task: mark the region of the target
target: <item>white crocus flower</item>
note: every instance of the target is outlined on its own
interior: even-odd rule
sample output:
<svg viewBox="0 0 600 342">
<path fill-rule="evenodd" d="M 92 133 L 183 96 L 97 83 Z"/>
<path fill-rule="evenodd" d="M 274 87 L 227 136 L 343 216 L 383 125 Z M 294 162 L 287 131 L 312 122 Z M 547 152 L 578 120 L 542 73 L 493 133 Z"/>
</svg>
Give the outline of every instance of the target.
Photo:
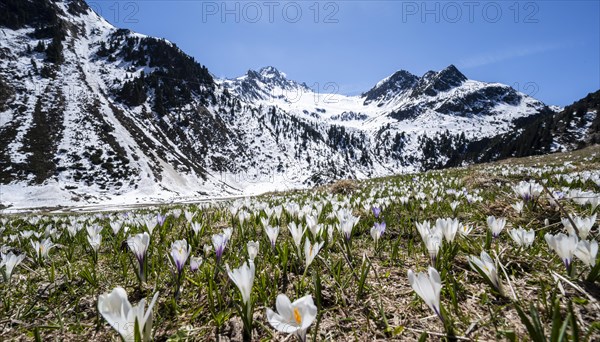
<svg viewBox="0 0 600 342">
<path fill-rule="evenodd" d="M 578 242 L 577 246 L 574 252 L 574 255 L 587 265 L 594 267 L 596 262 L 596 258 L 598 251 L 598 242 L 595 240 L 589 241 L 583 240 Z"/>
<path fill-rule="evenodd" d="M 94 236 L 100 234 L 102 230 L 102 227 L 97 225 L 90 225 L 86 227 L 86 230 L 88 234 L 89 237 Z"/>
<path fill-rule="evenodd" d="M 175 209 L 171 211 L 171 213 L 176 220 L 181 216 L 182 212 L 182 210 L 178 208 L 179 209 Z"/>
<path fill-rule="evenodd" d="M 76 235 L 82 228 L 81 224 L 74 223 L 76 224 L 67 225 L 67 230 L 71 238 L 74 238 Z"/>
<path fill-rule="evenodd" d="M 41 241 L 37 241 L 31 240 L 31 244 L 36 254 L 36 258 L 39 259 L 45 259 L 48 257 L 49 251 L 56 245 L 49 239 L 51 238 L 47 238 Z"/>
<path fill-rule="evenodd" d="M 183 240 L 178 240 L 172 243 L 171 248 L 170 255 L 179 273 L 181 273 L 187 260 L 189 256 L 191 251 L 191 247 L 184 238 Z"/>
<path fill-rule="evenodd" d="M 453 212 L 455 213 L 460 203 L 461 202 L 455 201 L 454 201 L 450 203 L 450 206 Z"/>
<path fill-rule="evenodd" d="M 265 229 L 265 231 L 270 241 L 272 248 L 275 248 L 276 242 L 279 232 L 279 228 L 277 225 L 276 227 L 266 226 Z"/>
<path fill-rule="evenodd" d="M 465 237 L 469 235 L 472 230 L 473 229 L 471 225 L 463 224 L 461 224 L 458 231 L 461 236 Z"/>
<path fill-rule="evenodd" d="M 592 228 L 595 223 L 597 215 L 595 213 L 593 216 L 587 217 L 573 216 L 572 219 L 575 224 L 577 228 L 579 233 L 579 237 L 582 239 L 587 239 L 588 235 Z M 575 231 L 572 225 L 570 220 L 567 218 L 561 218 L 562 223 L 567 230 L 570 235 L 574 235 Z"/>
<path fill-rule="evenodd" d="M 204 244 L 203 247 L 204 254 L 206 255 L 210 254 L 213 248 L 214 247 L 209 244 Z M 214 234 L 213 236 L 213 243 L 214 241 Z"/>
<path fill-rule="evenodd" d="M 250 213 L 244 210 L 240 210 L 238 213 L 238 219 L 240 223 L 240 225 L 242 225 L 247 221 L 248 221 L 251 215 Z"/>
<path fill-rule="evenodd" d="M 496 267 L 494 262 L 490 256 L 484 251 L 482 251 L 479 258 L 475 256 L 469 256 L 468 260 L 472 268 L 479 272 L 480 271 L 484 273 L 489 279 L 497 290 L 500 290 L 500 285 Z"/>
<path fill-rule="evenodd" d="M 20 232 L 21 237 L 25 239 L 29 239 L 34 233 L 34 231 L 29 230 L 25 230 Z M 38 237 L 39 239 L 39 236 Z"/>
<path fill-rule="evenodd" d="M 511 206 L 515 211 L 517 214 L 521 214 L 523 210 L 524 206 L 524 202 L 523 201 L 519 201 L 514 204 L 511 205 Z"/>
<path fill-rule="evenodd" d="M 436 219 L 436 230 L 441 231 L 443 235 L 448 242 L 452 242 L 454 239 L 460 225 L 460 222 L 456 219 L 446 218 L 448 219 Z"/>
<path fill-rule="evenodd" d="M 305 241 L 304 249 L 305 259 L 306 268 L 307 267 L 311 264 L 318 253 L 322 247 L 324 243 L 324 242 L 312 244 L 311 243 L 307 238 Z"/>
<path fill-rule="evenodd" d="M 600 203 L 600 196 L 595 195 L 588 198 L 587 203 L 589 203 L 591 207 L 591 212 L 593 213 L 596 209 Z"/>
<path fill-rule="evenodd" d="M 426 236 L 431 234 L 430 223 L 429 221 L 425 221 L 421 223 L 417 222 L 415 224 L 418 231 L 422 238 L 422 240 L 425 240 Z"/>
<path fill-rule="evenodd" d="M 238 288 L 242 296 L 243 303 L 247 305 L 249 303 L 250 297 L 255 275 L 255 268 L 254 263 L 245 263 L 241 266 L 231 271 L 228 264 L 226 267 L 229 277 L 234 283 Z"/>
<path fill-rule="evenodd" d="M 102 238 L 103 237 L 99 234 L 95 234 L 97 235 L 90 236 L 89 234 L 87 238 L 90 245 L 94 251 L 95 252 L 97 252 L 101 244 Z"/>
<path fill-rule="evenodd" d="M 522 181 L 513 187 L 513 191 L 525 201 L 525 202 L 532 201 L 539 197 L 543 190 L 543 186 L 536 182 L 532 181 L 528 182 L 526 181 Z"/>
<path fill-rule="evenodd" d="M 276 220 L 280 220 L 283 210 L 283 208 L 280 204 L 273 209 L 274 211 L 275 217 L 278 219 Z"/>
<path fill-rule="evenodd" d="M 137 321 L 139 329 L 139 334 L 144 342 L 152 339 L 151 334 L 153 318 L 152 311 L 158 297 L 158 291 L 154 296 L 147 309 L 145 309 L 146 298 L 142 299 L 137 305 L 132 306 L 128 300 L 126 291 L 120 287 L 116 287 L 110 294 L 106 293 L 98 297 L 98 309 L 100 313 L 113 328 L 120 334 L 124 341 L 128 342 L 135 340 L 135 322 Z"/>
<path fill-rule="evenodd" d="M 443 322 L 440 306 L 441 278 L 437 270 L 433 267 L 429 267 L 428 274 L 422 273 L 415 274 L 412 270 L 409 270 L 407 275 L 410 284 L 412 288 L 421 298 L 438 316 Z"/>
<path fill-rule="evenodd" d="M 416 223 L 417 229 L 419 232 L 423 240 L 425 240 L 425 236 L 428 235 L 433 235 L 431 234 L 438 236 L 441 241 L 444 237 L 444 234 L 441 225 L 434 225 L 432 228 L 429 221 L 424 221 L 422 224 Z"/>
<path fill-rule="evenodd" d="M 198 257 L 192 256 L 190 258 L 190 270 L 193 271 L 193 272 L 198 270 L 203 261 L 202 257 Z"/>
<path fill-rule="evenodd" d="M 508 232 L 510 236 L 516 244 L 520 247 L 529 247 L 531 246 L 533 242 L 535 237 L 535 233 L 533 229 L 527 230 L 526 230 L 521 227 L 517 228 L 519 229 L 512 229 L 508 231 Z"/>
<path fill-rule="evenodd" d="M 223 236 L 224 238 L 225 244 L 230 240 L 233 232 L 233 228 L 230 227 L 228 228 L 223 229 Z"/>
<path fill-rule="evenodd" d="M 249 260 L 250 262 L 254 262 L 254 260 L 258 254 L 259 250 L 259 242 L 257 241 L 248 241 L 247 244 L 247 249 Z"/>
<path fill-rule="evenodd" d="M 201 223 L 195 222 L 191 222 L 190 225 L 191 228 L 195 235 L 196 235 L 201 231 L 202 225 Z"/>
<path fill-rule="evenodd" d="M 9 281 L 13 272 L 14 268 L 20 264 L 25 258 L 25 254 L 16 255 L 11 252 L 7 253 L 9 254 L 1 254 L 0 269 L 4 266 L 4 271 L 3 273 L 5 281 Z"/>
<path fill-rule="evenodd" d="M 269 219 L 273 216 L 274 211 L 273 208 L 266 206 L 263 210 Z"/>
<path fill-rule="evenodd" d="M 322 227 L 321 225 L 319 228 L 318 221 L 318 217 L 314 215 L 307 215 L 305 218 L 306 224 L 309 230 L 310 230 L 314 237 L 316 237 L 321 233 Z"/>
<path fill-rule="evenodd" d="M 153 217 L 149 218 L 144 219 L 145 225 L 149 234 L 152 235 L 153 231 L 156 227 L 158 225 L 158 221 Z"/>
<path fill-rule="evenodd" d="M 353 216 L 350 210 L 342 209 L 336 213 L 340 226 L 340 230 L 343 234 L 346 241 L 350 240 L 354 226 L 358 223 L 360 217 Z"/>
<path fill-rule="evenodd" d="M 267 318 L 269 322 L 276 330 L 281 332 L 295 335 L 302 341 L 306 341 L 306 332 L 317 316 L 317 308 L 314 304 L 312 297 L 309 295 L 303 297 L 297 300 L 292 303 L 287 296 L 283 294 L 278 294 L 276 302 L 277 313 L 267 307 Z"/>
<path fill-rule="evenodd" d="M 300 249 L 302 238 L 306 230 L 306 228 L 303 229 L 302 225 L 298 224 L 298 225 L 294 222 L 290 222 L 288 225 L 288 229 L 297 248 Z"/>
<path fill-rule="evenodd" d="M 102 227 L 95 225 L 91 225 L 86 228 L 88 234 L 87 238 L 90 245 L 94 251 L 95 252 L 97 252 L 100 246 L 102 238 L 101 234 L 102 228 Z"/>
<path fill-rule="evenodd" d="M 575 249 L 577 248 L 578 240 L 576 235 L 570 235 L 568 236 L 562 233 L 554 235 L 548 233 L 545 235 L 545 239 L 550 248 L 556 252 L 563 262 L 568 269 L 570 269 L 570 266 Z"/>
<path fill-rule="evenodd" d="M 442 243 L 442 240 L 438 234 L 432 233 L 430 234 L 425 236 L 424 242 L 432 262 L 435 265 L 436 258 Z"/>
<path fill-rule="evenodd" d="M 334 228 L 333 226 L 328 226 L 327 229 L 327 234 L 328 242 L 331 242 L 333 240 Z"/>
<path fill-rule="evenodd" d="M 196 214 L 195 212 L 187 211 L 187 209 L 184 213 L 185 219 L 186 217 L 187 222 L 191 224 Z"/>
<path fill-rule="evenodd" d="M 575 222 L 575 223 L 579 230 L 579 237 L 582 239 L 587 239 L 588 236 L 590 232 L 596 221 L 596 219 L 597 215 L 595 214 L 591 216 L 586 218 L 584 217 L 576 217 Z"/>
<path fill-rule="evenodd" d="M 506 225 L 506 218 L 497 218 L 493 216 L 488 216 L 487 219 L 487 223 L 488 227 L 491 231 L 494 238 L 497 238 Z"/>
<path fill-rule="evenodd" d="M 127 244 L 129 248 L 133 253 L 141 266 L 143 264 L 150 241 L 150 235 L 146 232 L 143 233 L 137 234 L 128 238 L 127 240 Z"/>
<path fill-rule="evenodd" d="M 119 220 L 114 220 L 116 221 L 111 221 L 110 224 L 112 230 L 114 235 L 118 235 L 118 234 L 122 227 L 123 223 L 123 222 Z"/>
<path fill-rule="evenodd" d="M 373 227 L 371 228 L 370 233 L 372 237 L 376 244 L 377 244 L 379 240 L 385 231 L 386 227 L 386 223 L 384 222 L 381 223 L 375 222 Z"/>
</svg>

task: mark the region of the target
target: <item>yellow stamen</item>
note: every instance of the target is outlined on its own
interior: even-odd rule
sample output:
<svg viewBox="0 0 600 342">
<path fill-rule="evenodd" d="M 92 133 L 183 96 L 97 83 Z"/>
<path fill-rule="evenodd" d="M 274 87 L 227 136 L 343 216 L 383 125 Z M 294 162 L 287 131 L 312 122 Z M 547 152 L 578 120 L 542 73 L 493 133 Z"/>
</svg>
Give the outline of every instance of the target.
<svg viewBox="0 0 600 342">
<path fill-rule="evenodd" d="M 293 312 L 296 323 L 300 325 L 302 322 L 302 317 L 298 309 L 296 308 L 294 308 Z"/>
</svg>

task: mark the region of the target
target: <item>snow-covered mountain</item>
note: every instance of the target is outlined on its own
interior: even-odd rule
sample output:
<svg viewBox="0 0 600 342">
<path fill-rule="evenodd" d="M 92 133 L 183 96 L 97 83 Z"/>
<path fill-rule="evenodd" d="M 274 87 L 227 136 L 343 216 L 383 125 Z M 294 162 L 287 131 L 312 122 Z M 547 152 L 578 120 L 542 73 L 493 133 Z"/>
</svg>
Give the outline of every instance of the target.
<svg viewBox="0 0 600 342">
<path fill-rule="evenodd" d="M 260 68 L 260 71 L 248 70 L 247 74 L 232 80 L 216 80 L 223 88 L 235 93 L 239 98 L 251 103 L 260 100 L 268 100 L 277 98 L 283 101 L 294 101 L 289 96 L 295 93 L 300 94 L 312 91 L 303 83 L 301 84 L 292 80 L 287 79 L 286 74 L 271 66 Z"/>
<path fill-rule="evenodd" d="M 114 27 L 95 13 L 81 0 L 0 0 L 0 156 L 0 204 L 19 206 L 71 205 L 102 201 L 127 202 L 236 195 L 311 186 L 343 178 L 364 178 L 485 160 L 461 158 L 471 143 L 484 141 L 513 132 L 516 121 L 551 116 L 555 113 L 543 103 L 506 85 L 470 80 L 452 65 L 438 72 L 430 71 L 420 77 L 403 70 L 395 72 L 358 97 L 312 89 L 303 83 L 292 80 L 274 67 L 266 67 L 234 79 L 216 80 L 208 70 L 178 48 L 174 43 Z"/>
</svg>

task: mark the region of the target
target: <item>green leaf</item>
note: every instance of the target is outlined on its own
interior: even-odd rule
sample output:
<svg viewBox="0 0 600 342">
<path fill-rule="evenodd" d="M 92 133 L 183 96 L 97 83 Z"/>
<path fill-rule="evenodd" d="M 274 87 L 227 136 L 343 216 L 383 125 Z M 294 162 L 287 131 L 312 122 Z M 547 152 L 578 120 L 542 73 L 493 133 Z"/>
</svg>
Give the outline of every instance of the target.
<svg viewBox="0 0 600 342">
<path fill-rule="evenodd" d="M 544 331 L 542 324 L 540 320 L 539 313 L 533 304 L 530 304 L 530 312 L 532 319 L 533 324 L 537 332 L 536 339 L 536 341 L 546 341 L 546 339 Z"/>
<path fill-rule="evenodd" d="M 527 330 L 532 341 L 541 342 L 545 342 L 545 336 L 542 334 L 540 337 L 539 331 L 522 309 L 520 305 L 517 303 L 515 303 L 515 308 L 521 320 L 521 321 L 525 326 Z"/>
<path fill-rule="evenodd" d="M 392 334 L 393 336 L 397 336 L 401 334 L 402 334 L 405 329 L 405 327 L 403 326 L 399 326 L 395 328 L 394 327 Z"/>
<path fill-rule="evenodd" d="M 561 324 L 561 320 L 560 309 L 559 301 L 557 299 L 554 304 L 552 322 L 551 341 L 557 341 Z"/>
<path fill-rule="evenodd" d="M 137 342 L 142 342 L 142 338 L 140 332 L 139 323 L 136 317 L 134 325 L 134 341 Z"/>
<path fill-rule="evenodd" d="M 359 298 L 362 296 L 366 283 L 366 279 L 368 275 L 370 268 L 371 265 L 369 261 L 365 258 L 362 265 L 361 270 L 361 276 L 359 280 L 358 287 L 357 298 Z"/>
<path fill-rule="evenodd" d="M 569 312 L 569 316 L 570 320 L 568 318 L 567 321 L 570 321 L 571 325 L 572 338 L 571 338 L 573 342 L 578 342 L 579 340 L 579 331 L 578 324 L 575 313 L 574 312 L 572 302 L 569 302 L 568 305 Z M 590 325 L 590 330 L 592 329 L 593 323 L 591 327 Z"/>
<path fill-rule="evenodd" d="M 595 266 L 590 270 L 590 272 L 587 277 L 586 280 L 590 282 L 595 282 L 599 280 L 600 280 L 600 252 L 596 261 L 596 262 Z"/>
<path fill-rule="evenodd" d="M 503 332 L 506 339 L 512 342 L 516 342 L 517 340 L 517 336 L 515 332 L 515 331 L 510 330 L 512 331 L 505 331 Z"/>
<path fill-rule="evenodd" d="M 561 327 L 558 335 L 556 340 L 553 339 L 552 341 L 561 341 L 565 340 L 566 332 L 567 327 L 571 320 L 571 314 L 569 313 L 566 318 Z"/>
<path fill-rule="evenodd" d="M 320 276 L 318 270 L 313 274 L 313 278 L 315 289 L 315 299 L 319 313 L 322 309 L 322 288 Z"/>
</svg>

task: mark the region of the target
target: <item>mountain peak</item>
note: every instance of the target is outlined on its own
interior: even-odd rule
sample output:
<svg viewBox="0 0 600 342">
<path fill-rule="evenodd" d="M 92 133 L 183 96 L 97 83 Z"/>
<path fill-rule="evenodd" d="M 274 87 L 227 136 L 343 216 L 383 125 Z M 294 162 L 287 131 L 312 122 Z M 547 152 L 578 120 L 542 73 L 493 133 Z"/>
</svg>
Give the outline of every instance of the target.
<svg viewBox="0 0 600 342">
<path fill-rule="evenodd" d="M 451 83 L 459 83 L 459 84 L 467 80 L 467 77 L 463 74 L 452 64 L 447 67 L 439 72 L 438 74 L 438 78 L 446 80 L 451 81 Z"/>
<path fill-rule="evenodd" d="M 438 72 L 430 71 L 426 72 L 414 88 L 411 97 L 415 98 L 423 95 L 436 96 L 439 92 L 443 92 L 462 85 L 468 78 L 463 74 L 452 64 Z"/>
<path fill-rule="evenodd" d="M 365 97 L 365 104 L 375 101 L 382 100 L 387 101 L 399 94 L 402 93 L 411 88 L 415 85 L 419 78 L 416 76 L 405 70 L 398 70 L 393 74 L 381 80 L 370 90 L 362 94 L 362 97 Z"/>
<path fill-rule="evenodd" d="M 272 66 L 266 66 L 258 70 L 249 69 L 245 75 L 232 80 L 229 80 L 224 83 L 226 87 L 235 92 L 240 96 L 247 99 L 267 99 L 271 97 L 275 94 L 284 90 L 288 92 L 306 92 L 310 90 L 305 83 L 301 83 L 288 79 L 286 74 L 280 71 L 276 68 Z"/>
<path fill-rule="evenodd" d="M 286 78 L 287 76 L 285 73 L 281 72 L 276 68 L 272 66 L 267 66 L 260 69 L 259 72 L 263 77 L 270 78 Z"/>
<path fill-rule="evenodd" d="M 258 71 L 251 69 L 247 71 L 246 77 L 250 79 L 256 79 L 266 83 L 274 81 L 274 82 L 287 81 L 287 75 L 276 68 L 272 66 L 261 67 Z"/>
</svg>

